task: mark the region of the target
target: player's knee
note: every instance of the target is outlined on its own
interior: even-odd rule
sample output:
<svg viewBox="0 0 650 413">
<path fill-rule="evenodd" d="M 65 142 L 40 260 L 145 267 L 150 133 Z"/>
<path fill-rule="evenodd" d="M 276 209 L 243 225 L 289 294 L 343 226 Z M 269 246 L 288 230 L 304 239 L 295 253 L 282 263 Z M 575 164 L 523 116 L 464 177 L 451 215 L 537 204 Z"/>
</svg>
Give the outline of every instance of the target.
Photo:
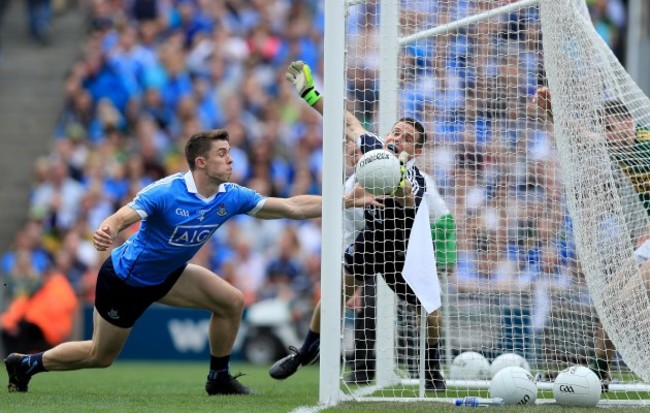
<svg viewBox="0 0 650 413">
<path fill-rule="evenodd" d="M 231 308 L 235 315 L 240 316 L 243 312 L 245 301 L 243 292 L 242 292 L 238 290 L 233 294 L 233 298 L 231 304 Z"/>
<path fill-rule="evenodd" d="M 233 318 L 241 318 L 243 311 L 245 303 L 244 295 L 240 290 L 233 289 L 230 293 L 227 300 L 225 300 L 225 304 L 218 305 L 213 309 L 213 313 L 218 317 Z"/>
<path fill-rule="evenodd" d="M 111 355 L 94 355 L 92 358 L 92 363 L 93 367 L 98 368 L 106 368 L 110 367 L 113 363 L 115 359 L 115 357 Z"/>
</svg>

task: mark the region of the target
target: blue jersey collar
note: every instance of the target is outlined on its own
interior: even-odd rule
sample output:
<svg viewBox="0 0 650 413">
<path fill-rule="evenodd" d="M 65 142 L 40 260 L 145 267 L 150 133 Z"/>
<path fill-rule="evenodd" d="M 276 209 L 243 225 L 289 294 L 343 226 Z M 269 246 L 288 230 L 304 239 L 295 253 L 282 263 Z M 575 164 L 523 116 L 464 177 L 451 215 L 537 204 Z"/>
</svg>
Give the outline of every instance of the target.
<svg viewBox="0 0 650 413">
<path fill-rule="evenodd" d="M 203 196 L 199 194 L 196 185 L 195 181 L 193 177 L 192 171 L 191 170 L 187 172 L 186 172 L 184 176 L 184 178 L 188 192 L 197 194 L 199 197 L 204 198 Z M 221 184 L 218 189 L 218 192 L 226 192 L 226 189 L 225 184 Z"/>
</svg>

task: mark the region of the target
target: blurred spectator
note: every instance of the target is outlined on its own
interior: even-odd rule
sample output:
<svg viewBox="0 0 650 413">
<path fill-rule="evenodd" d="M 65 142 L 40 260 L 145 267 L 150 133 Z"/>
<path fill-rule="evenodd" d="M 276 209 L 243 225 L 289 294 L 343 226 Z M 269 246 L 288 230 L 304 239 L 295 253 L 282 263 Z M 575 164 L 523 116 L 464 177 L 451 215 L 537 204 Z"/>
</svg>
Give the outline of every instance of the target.
<svg viewBox="0 0 650 413">
<path fill-rule="evenodd" d="M 311 280 L 309 280 L 303 270 L 301 261 L 303 253 L 295 229 L 291 226 L 286 226 L 283 233 L 280 238 L 273 258 L 267 263 L 266 270 L 265 282 L 259 290 L 258 299 L 266 299 L 279 297 L 289 301 L 293 301 L 302 295 L 309 292 L 311 288 Z"/>
<path fill-rule="evenodd" d="M 45 271 L 50 261 L 49 254 L 43 248 L 41 244 L 41 237 L 43 236 L 40 224 L 31 221 L 15 234 L 13 243 L 10 249 L 2 254 L 1 259 L 1 266 L 0 270 L 2 274 L 11 276 L 22 259 L 23 262 L 19 264 L 24 268 L 30 268 L 29 272 L 34 272 L 40 275 Z"/>
<path fill-rule="evenodd" d="M 33 40 L 44 46 L 48 45 L 51 40 L 53 10 L 52 9 L 52 0 L 26 0 L 29 33 Z"/>
<path fill-rule="evenodd" d="M 621 62 L 624 62 L 625 39 L 626 21 L 627 23 L 626 9 L 623 0 L 587 0 L 587 2 L 592 21 L 596 30 L 609 46 L 615 53 Z"/>
<path fill-rule="evenodd" d="M 10 303 L 8 309 L 0 316 L 4 356 L 14 352 L 27 353 L 44 351 L 64 341 L 71 334 L 73 327 L 73 321 L 77 311 L 78 301 L 74 291 L 66 276 L 59 268 L 55 266 L 47 271 L 43 279 L 29 291 L 20 292 Z"/>
<path fill-rule="evenodd" d="M 243 292 L 245 305 L 249 305 L 257 300 L 257 294 L 261 287 L 265 282 L 266 274 L 265 270 L 267 263 L 267 259 L 262 255 L 253 250 L 253 243 L 249 236 L 240 233 L 233 243 L 234 248 L 233 255 L 229 260 L 235 264 L 233 285 Z"/>
<path fill-rule="evenodd" d="M 37 185 L 31 197 L 31 210 L 43 216 L 43 221 L 48 229 L 55 231 L 59 229 L 66 229 L 71 227 L 75 222 L 79 215 L 81 202 L 84 192 L 83 186 L 77 181 L 71 178 L 68 165 L 61 159 L 55 158 L 50 159 L 49 169 L 49 173 L 45 181 Z"/>
</svg>

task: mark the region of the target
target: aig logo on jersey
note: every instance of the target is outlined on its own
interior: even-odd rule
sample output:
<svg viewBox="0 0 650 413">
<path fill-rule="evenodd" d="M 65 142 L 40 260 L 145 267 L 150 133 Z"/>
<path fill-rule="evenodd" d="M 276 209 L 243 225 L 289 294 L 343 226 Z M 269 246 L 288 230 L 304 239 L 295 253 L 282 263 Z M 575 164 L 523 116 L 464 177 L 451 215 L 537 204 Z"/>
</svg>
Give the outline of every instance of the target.
<svg viewBox="0 0 650 413">
<path fill-rule="evenodd" d="M 203 244 L 217 230 L 220 225 L 181 226 L 176 227 L 169 240 L 170 245 L 186 247 L 189 246 L 198 246 Z"/>
</svg>

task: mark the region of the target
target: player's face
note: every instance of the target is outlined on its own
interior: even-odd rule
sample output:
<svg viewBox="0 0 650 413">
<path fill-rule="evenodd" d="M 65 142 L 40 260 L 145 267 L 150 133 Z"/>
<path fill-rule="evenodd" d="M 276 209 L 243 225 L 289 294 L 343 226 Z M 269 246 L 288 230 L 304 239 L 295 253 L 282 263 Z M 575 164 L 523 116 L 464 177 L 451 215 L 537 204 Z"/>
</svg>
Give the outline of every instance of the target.
<svg viewBox="0 0 650 413">
<path fill-rule="evenodd" d="M 418 134 L 415 128 L 411 123 L 401 122 L 397 122 L 391 131 L 386 137 L 384 144 L 384 149 L 390 144 L 394 144 L 400 154 L 404 150 L 412 156 L 420 155 L 420 148 L 416 145 Z"/>
<path fill-rule="evenodd" d="M 222 140 L 216 140 L 212 142 L 212 146 L 204 163 L 205 174 L 210 178 L 222 182 L 227 182 L 230 180 L 232 173 L 232 169 L 233 159 L 230 154 L 230 147 L 229 142 Z"/>
<path fill-rule="evenodd" d="M 606 137 L 608 145 L 617 148 L 630 148 L 634 143 L 636 135 L 634 119 L 628 116 L 607 115 L 604 120 Z"/>
</svg>

